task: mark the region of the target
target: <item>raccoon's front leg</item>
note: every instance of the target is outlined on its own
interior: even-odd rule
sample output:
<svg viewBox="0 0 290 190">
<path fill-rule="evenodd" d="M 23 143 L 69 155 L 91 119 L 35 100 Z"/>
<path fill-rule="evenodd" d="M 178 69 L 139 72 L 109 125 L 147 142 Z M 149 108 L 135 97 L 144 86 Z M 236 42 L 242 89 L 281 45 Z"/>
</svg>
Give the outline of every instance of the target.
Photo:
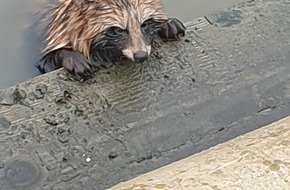
<svg viewBox="0 0 290 190">
<path fill-rule="evenodd" d="M 45 73 L 58 69 L 62 67 L 66 70 L 73 75 L 77 77 L 86 78 L 90 76 L 92 72 L 92 70 L 85 56 L 79 52 L 72 50 L 63 48 L 63 49 L 56 50 L 45 55 L 40 62 L 37 67 L 41 73 Z"/>
<path fill-rule="evenodd" d="M 179 38 L 184 36 L 185 34 L 186 27 L 184 25 L 181 21 L 175 18 L 169 18 L 168 21 L 167 21 L 159 32 L 158 35 L 166 41 L 171 41 L 178 40 Z"/>
</svg>

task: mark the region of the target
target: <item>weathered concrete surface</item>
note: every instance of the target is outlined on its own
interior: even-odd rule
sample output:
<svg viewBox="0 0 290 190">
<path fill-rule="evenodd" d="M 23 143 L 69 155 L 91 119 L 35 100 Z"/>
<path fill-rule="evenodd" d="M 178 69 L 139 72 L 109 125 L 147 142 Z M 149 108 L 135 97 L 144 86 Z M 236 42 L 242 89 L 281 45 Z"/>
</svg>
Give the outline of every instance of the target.
<svg viewBox="0 0 290 190">
<path fill-rule="evenodd" d="M 290 143 L 289 139 L 290 133 L 290 116 L 270 125 L 246 134 L 202 152 L 143 175 L 139 176 L 134 179 L 127 182 L 121 183 L 109 189 L 110 190 L 176 190 L 244 190 L 250 189 L 257 190 L 286 190 L 290 189 Z"/>
<path fill-rule="evenodd" d="M 290 114 L 290 56 L 289 52 L 290 20 L 290 2 L 285 0 L 249 1 L 249 2 L 213 16 L 199 19 L 189 25 L 188 37 L 181 43 L 165 45 L 152 59 L 150 63 L 140 64 L 125 63 L 99 72 L 95 78 L 84 83 L 70 81 L 63 71 L 59 71 L 33 79 L 0 92 L 0 140 L 0 189 L 53 189 L 100 190 L 161 166 L 190 155 L 279 119 Z"/>
</svg>

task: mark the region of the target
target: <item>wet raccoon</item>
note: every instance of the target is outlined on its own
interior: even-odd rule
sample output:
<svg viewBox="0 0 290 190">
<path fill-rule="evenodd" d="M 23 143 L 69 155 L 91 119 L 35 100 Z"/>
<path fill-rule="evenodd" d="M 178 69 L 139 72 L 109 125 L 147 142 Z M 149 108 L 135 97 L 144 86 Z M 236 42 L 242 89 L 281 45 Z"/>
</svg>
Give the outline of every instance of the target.
<svg viewBox="0 0 290 190">
<path fill-rule="evenodd" d="M 155 38 L 158 36 L 166 41 L 177 40 L 185 34 L 185 27 L 179 19 L 172 18 L 168 18 L 162 9 L 161 0 L 58 0 L 57 5 L 48 16 L 50 20 L 47 27 L 45 46 L 43 52 L 44 56 L 37 66 L 41 73 L 48 72 L 63 67 L 73 75 L 85 78 L 91 74 L 93 63 L 101 62 L 103 64 L 117 62 L 127 58 L 134 62 L 142 62 L 148 59 L 152 50 Z"/>
</svg>

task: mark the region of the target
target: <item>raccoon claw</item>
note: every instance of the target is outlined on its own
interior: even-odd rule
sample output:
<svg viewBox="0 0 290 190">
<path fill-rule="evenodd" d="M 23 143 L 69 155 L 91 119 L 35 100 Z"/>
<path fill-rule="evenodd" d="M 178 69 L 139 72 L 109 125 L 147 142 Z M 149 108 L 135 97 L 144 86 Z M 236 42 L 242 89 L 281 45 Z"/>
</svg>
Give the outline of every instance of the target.
<svg viewBox="0 0 290 190">
<path fill-rule="evenodd" d="M 78 78 L 80 78 L 85 79 L 91 76 L 92 72 L 92 70 L 85 56 L 78 52 L 72 51 L 68 51 L 70 52 L 65 52 L 62 56 L 62 65 L 64 68 L 66 70 L 71 74 Z"/>
<path fill-rule="evenodd" d="M 183 23 L 179 20 L 175 18 L 170 18 L 165 24 L 162 29 L 159 33 L 159 36 L 165 40 L 168 41 L 172 41 L 180 39 L 180 37 L 181 37 L 185 36 L 185 32 L 186 28 Z"/>
<path fill-rule="evenodd" d="M 38 70 L 43 74 L 60 68 L 62 67 L 75 77 L 83 79 L 86 79 L 90 77 L 92 73 L 92 69 L 84 55 L 76 51 L 71 50 L 67 49 L 61 49 L 51 52 L 44 56 L 37 66 Z"/>
</svg>

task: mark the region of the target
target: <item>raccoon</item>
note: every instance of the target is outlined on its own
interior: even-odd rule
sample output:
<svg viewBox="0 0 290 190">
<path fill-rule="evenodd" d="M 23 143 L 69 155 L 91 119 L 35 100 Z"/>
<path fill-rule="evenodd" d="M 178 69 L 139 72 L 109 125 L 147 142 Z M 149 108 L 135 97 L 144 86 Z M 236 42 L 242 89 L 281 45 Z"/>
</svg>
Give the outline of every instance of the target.
<svg viewBox="0 0 290 190">
<path fill-rule="evenodd" d="M 103 64 L 119 62 L 123 60 L 128 59 L 134 62 L 143 62 L 147 60 L 153 50 L 156 37 L 160 37 L 165 41 L 177 40 L 184 36 L 186 28 L 182 22 L 175 18 L 168 18 L 166 14 L 163 10 L 161 0 L 58 0 L 55 6 L 47 16 L 49 18 L 44 22 L 47 22 L 45 39 L 43 51 L 43 56 L 37 66 L 41 73 L 45 73 L 62 67 L 70 73 L 81 78 L 85 78 L 91 75 L 92 71 L 92 66 L 99 63 Z"/>
</svg>

